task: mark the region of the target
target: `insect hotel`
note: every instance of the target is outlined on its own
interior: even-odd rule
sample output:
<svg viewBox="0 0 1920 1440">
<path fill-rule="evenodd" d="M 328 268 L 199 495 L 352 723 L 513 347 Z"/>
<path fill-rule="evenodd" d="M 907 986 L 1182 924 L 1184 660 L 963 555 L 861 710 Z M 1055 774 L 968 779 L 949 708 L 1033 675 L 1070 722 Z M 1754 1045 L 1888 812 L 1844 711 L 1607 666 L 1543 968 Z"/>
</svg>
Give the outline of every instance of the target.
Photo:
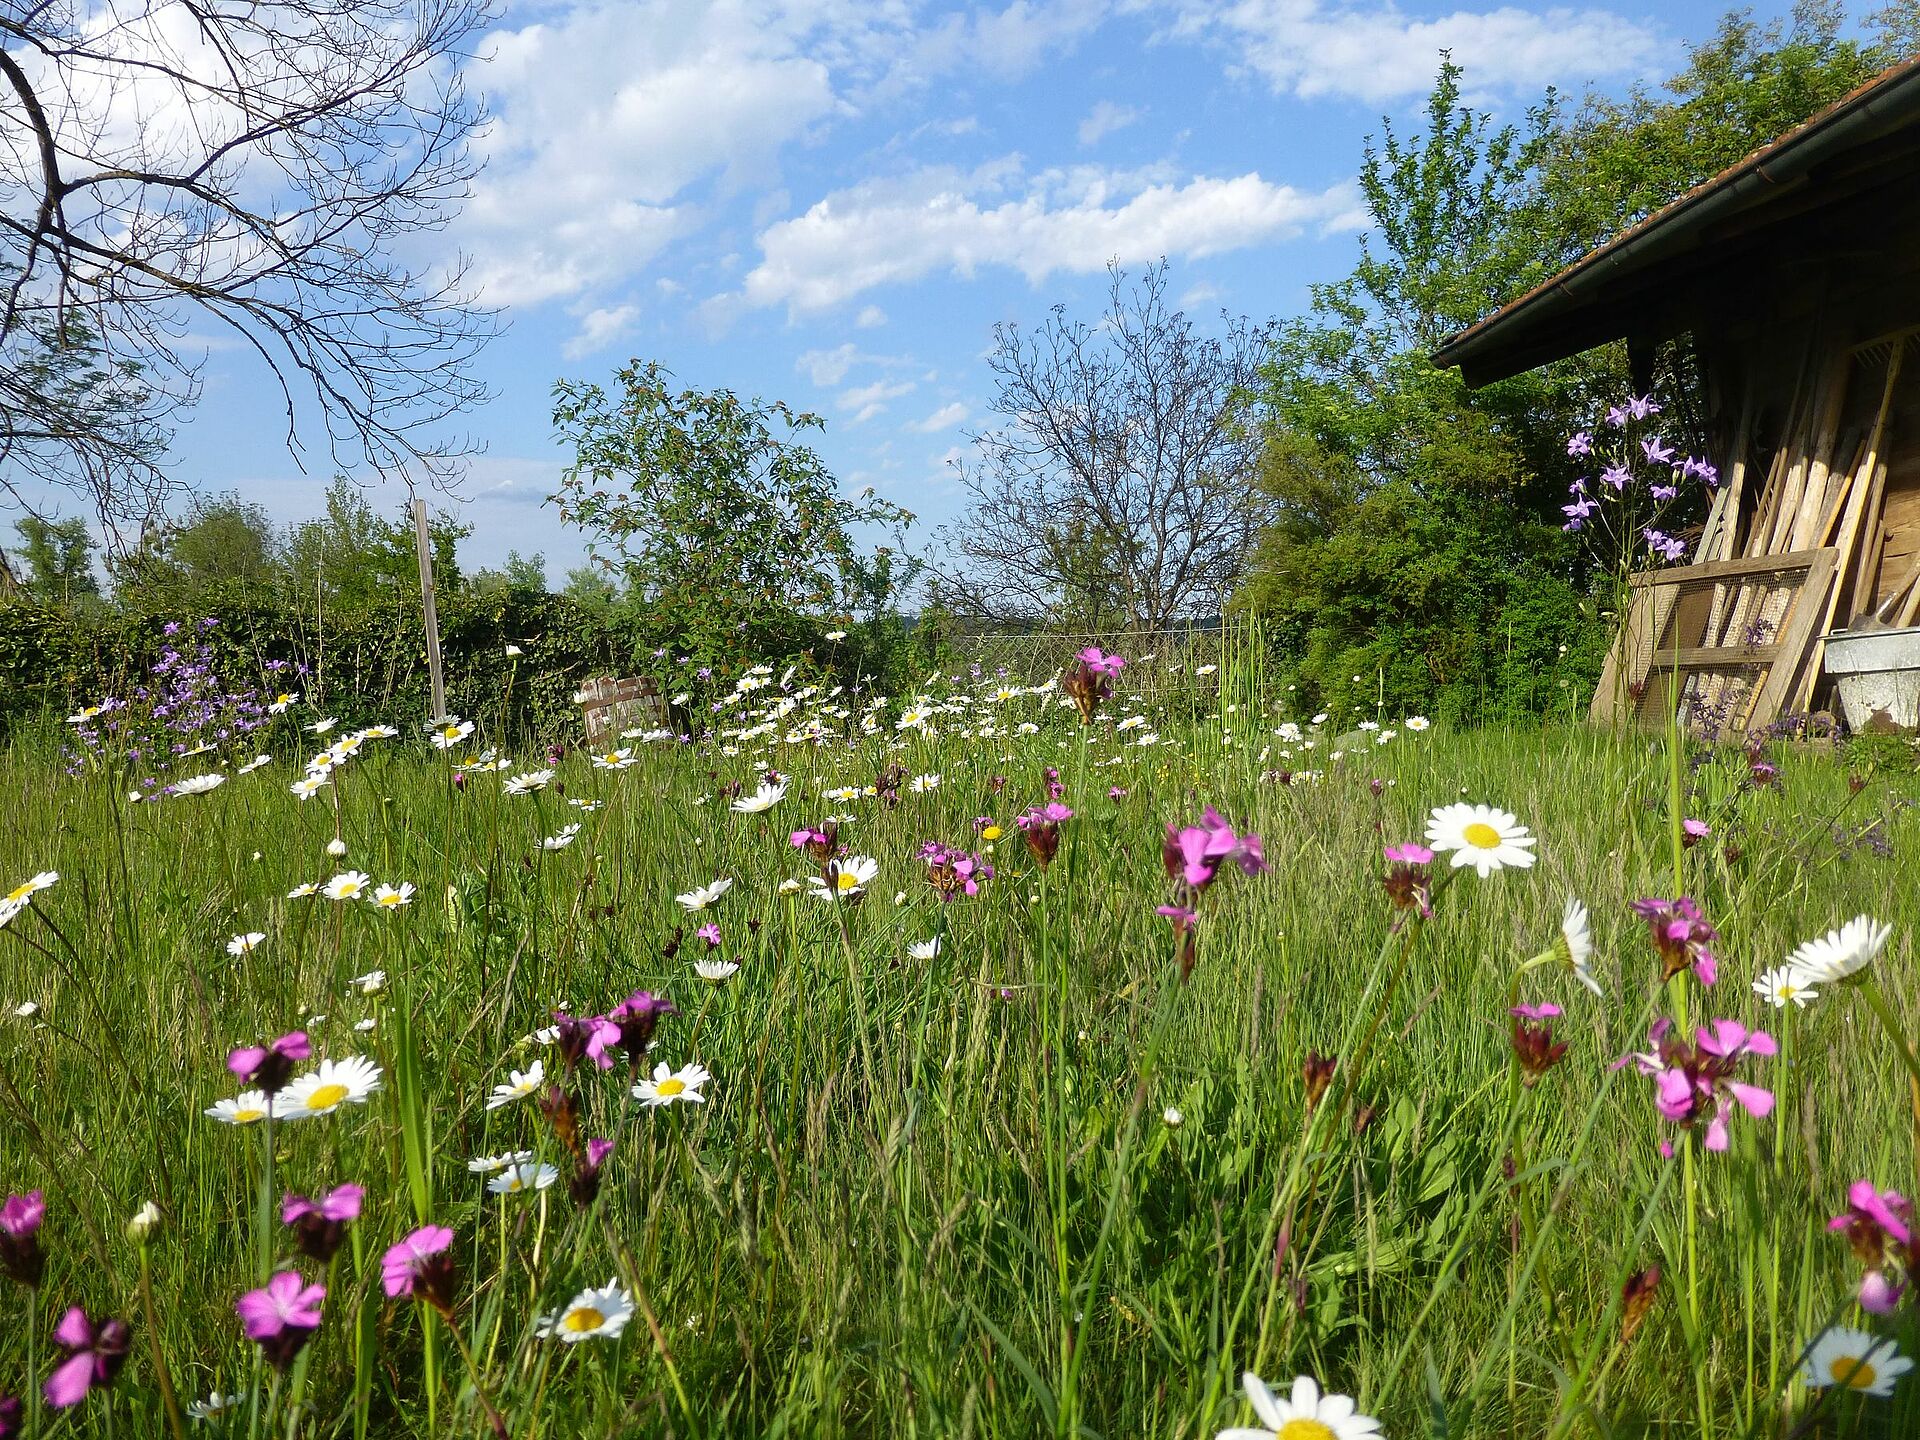
<svg viewBox="0 0 1920 1440">
<path fill-rule="evenodd" d="M 1707 439 L 1723 478 L 1688 564 L 1633 577 L 1630 609 L 1591 705 L 1596 721 L 1662 721 L 1676 671 L 1686 716 L 1720 733 L 1739 734 L 1837 703 L 1852 728 L 1914 728 L 1920 716 L 1920 427 L 1920 61 L 1894 67 L 1446 342 L 1433 358 L 1477 387 L 1615 340 L 1625 340 L 1636 390 L 1650 390 L 1656 347 L 1676 342 L 1699 376 Z"/>
</svg>

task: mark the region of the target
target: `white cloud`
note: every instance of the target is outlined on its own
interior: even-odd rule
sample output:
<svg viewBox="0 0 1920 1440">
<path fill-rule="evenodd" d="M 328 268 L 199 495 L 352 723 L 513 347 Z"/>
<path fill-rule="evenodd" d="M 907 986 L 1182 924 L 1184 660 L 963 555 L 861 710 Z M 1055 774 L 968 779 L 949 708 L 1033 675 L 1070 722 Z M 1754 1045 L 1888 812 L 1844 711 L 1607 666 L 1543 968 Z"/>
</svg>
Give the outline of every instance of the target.
<svg viewBox="0 0 1920 1440">
<path fill-rule="evenodd" d="M 968 409 L 963 403 L 953 402 L 941 408 L 921 421 L 913 423 L 909 428 L 919 433 L 932 434 L 949 429 L 964 422 L 968 416 Z"/>
<path fill-rule="evenodd" d="M 852 424 L 860 424 L 885 410 L 889 402 L 914 391 L 916 382 L 880 380 L 865 386 L 853 388 L 841 393 L 836 402 L 843 411 L 850 412 Z"/>
<path fill-rule="evenodd" d="M 1091 146 L 1105 136 L 1126 127 L 1139 119 L 1144 112 L 1139 108 L 1121 105 L 1109 100 L 1101 100 L 1095 104 L 1079 125 L 1077 134 L 1081 146 Z"/>
<path fill-rule="evenodd" d="M 759 235 L 761 261 L 747 274 L 742 290 L 723 303 L 759 307 L 785 305 L 793 315 L 829 309 L 877 286 L 910 282 L 941 271 L 967 278 L 982 266 L 1011 267 L 1036 284 L 1052 274 L 1095 272 L 1115 258 L 1126 264 L 1167 256 L 1199 257 L 1289 238 L 1310 227 L 1350 224 L 1354 199 L 1349 183 L 1316 193 L 1271 183 L 1255 172 L 1233 177 L 1196 176 L 1181 183 L 1163 170 L 1120 172 L 1089 166 L 1027 175 L 1015 158 L 966 174 L 944 168 L 923 170 L 901 178 L 871 181 L 828 195 L 802 215 L 770 226 Z"/>
<path fill-rule="evenodd" d="M 622 304 L 617 306 L 592 308 L 580 316 L 580 329 L 563 347 L 563 357 L 569 360 L 576 360 L 602 349 L 629 333 L 640 314 L 639 306 L 631 304 Z"/>
<path fill-rule="evenodd" d="M 1208 282 L 1203 281 L 1190 286 L 1179 298 L 1179 304 L 1183 310 L 1191 310 L 1219 299 L 1223 293 L 1218 287 Z"/>
<path fill-rule="evenodd" d="M 797 358 L 795 368 L 817 386 L 831 386 L 839 383 L 858 358 L 858 351 L 850 341 L 830 350 L 812 349 L 805 351 Z"/>
<path fill-rule="evenodd" d="M 870 304 L 862 308 L 856 317 L 855 323 L 858 328 L 867 329 L 876 328 L 886 325 L 888 317 L 886 313 L 880 306 Z"/>
<path fill-rule="evenodd" d="M 1224 6 L 1199 0 L 1176 0 L 1178 14 L 1171 33 L 1178 38 L 1212 38 L 1277 91 L 1307 98 L 1330 95 L 1378 103 L 1425 92 L 1432 86 L 1444 49 L 1466 70 L 1465 82 L 1472 90 L 1537 90 L 1547 84 L 1605 76 L 1645 76 L 1665 57 L 1666 43 L 1650 25 L 1598 8 L 1456 10 L 1430 19 L 1410 16 L 1391 3 L 1357 4 L 1343 0 L 1243 0 Z"/>
</svg>

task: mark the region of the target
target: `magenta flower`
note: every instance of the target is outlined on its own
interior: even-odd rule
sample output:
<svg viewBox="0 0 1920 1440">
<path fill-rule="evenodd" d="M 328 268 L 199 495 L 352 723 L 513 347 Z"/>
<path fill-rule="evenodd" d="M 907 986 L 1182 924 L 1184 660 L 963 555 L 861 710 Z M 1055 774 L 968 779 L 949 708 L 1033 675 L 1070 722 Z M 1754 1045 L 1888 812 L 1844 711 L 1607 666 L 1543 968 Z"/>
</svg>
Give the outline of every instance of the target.
<svg viewBox="0 0 1920 1440">
<path fill-rule="evenodd" d="M 1682 821 L 1682 842 L 1684 848 L 1691 848 L 1711 835 L 1711 827 L 1707 822 L 1693 818 L 1687 818 Z"/>
<path fill-rule="evenodd" d="M 639 989 L 611 1010 L 607 1018 L 614 1028 L 618 1045 L 635 1066 L 645 1057 L 659 1021 L 678 1012 L 668 997 Z"/>
<path fill-rule="evenodd" d="M 264 1287 L 242 1294 L 235 1307 L 248 1337 L 260 1345 L 267 1361 L 283 1371 L 310 1339 L 321 1322 L 321 1304 L 327 1292 L 322 1284 L 308 1284 L 297 1271 L 287 1270 L 274 1274 Z"/>
<path fill-rule="evenodd" d="M 1550 1002 L 1522 1004 L 1511 1008 L 1510 1040 L 1517 1062 L 1521 1068 L 1523 1085 L 1531 1089 L 1544 1074 L 1562 1061 L 1569 1047 L 1568 1041 L 1555 1042 L 1550 1021 L 1564 1014 L 1560 1006 Z"/>
<path fill-rule="evenodd" d="M 995 869 L 982 856 L 935 841 L 929 841 L 921 847 L 919 854 L 928 866 L 928 878 L 943 902 L 949 901 L 958 894 L 975 895 L 979 892 L 980 882 L 994 877 Z"/>
<path fill-rule="evenodd" d="M 1125 798 L 1129 792 L 1127 787 L 1117 786 L 1110 787 L 1108 794 L 1108 798 L 1113 801 L 1117 802 Z"/>
<path fill-rule="evenodd" d="M 574 1068 L 584 1059 L 591 1059 L 601 1070 L 610 1069 L 614 1061 L 608 1048 L 620 1041 L 621 1031 L 620 1026 L 605 1016 L 579 1017 L 557 1010 L 552 1013 L 557 1028 L 556 1047 L 568 1069 Z"/>
<path fill-rule="evenodd" d="M 1849 1188 L 1847 1211 L 1829 1221 L 1830 1232 L 1846 1232 L 1850 1241 L 1865 1259 L 1878 1260 L 1887 1239 L 1903 1247 L 1912 1243 L 1913 1204 L 1896 1191 L 1881 1192 L 1868 1179 L 1854 1181 Z"/>
<path fill-rule="evenodd" d="M 1172 823 L 1167 824 L 1163 852 L 1163 863 L 1168 875 L 1196 891 L 1203 891 L 1211 885 L 1221 865 L 1227 862 L 1236 863 L 1247 876 L 1259 875 L 1267 869 L 1260 837 L 1253 834 L 1239 835 L 1212 806 L 1207 806 L 1199 825 L 1176 828 Z"/>
<path fill-rule="evenodd" d="M 1098 674 L 1117 677 L 1127 662 L 1117 654 L 1103 654 L 1097 646 L 1090 646 L 1080 651 L 1077 658 L 1090 670 Z"/>
<path fill-rule="evenodd" d="M 1015 818 L 1015 825 L 1020 829 L 1030 852 L 1044 871 L 1058 851 L 1059 840 L 1058 826 L 1075 815 L 1071 808 L 1055 799 L 1042 806 L 1033 807 Z"/>
<path fill-rule="evenodd" d="M 227 1067 L 243 1084 L 255 1086 L 269 1096 L 277 1094 L 289 1080 L 295 1062 L 309 1059 L 311 1052 L 308 1036 L 302 1030 L 282 1035 L 265 1046 L 253 1046 L 238 1048 L 229 1053 Z"/>
<path fill-rule="evenodd" d="M 716 922 L 709 922 L 697 928 L 695 933 L 697 937 L 705 941 L 710 949 L 717 948 L 722 944 L 721 932 Z"/>
<path fill-rule="evenodd" d="M 96 1326 L 80 1306 L 70 1308 L 53 1331 L 53 1340 L 66 1357 L 42 1387 L 48 1403 L 55 1408 L 68 1408 L 81 1402 L 92 1388 L 109 1385 L 120 1369 L 130 1349 L 130 1330 L 124 1322 L 113 1318 Z"/>
<path fill-rule="evenodd" d="M 1434 858 L 1434 851 L 1416 842 L 1385 847 L 1384 856 L 1390 867 L 1381 880 L 1396 910 L 1417 910 L 1422 919 L 1431 918 L 1431 875 L 1428 869 Z"/>
<path fill-rule="evenodd" d="M 0 1440 L 11 1440 L 22 1433 L 22 1402 L 15 1396 L 0 1393 Z"/>
<path fill-rule="evenodd" d="M 45 1206 L 42 1190 L 36 1190 L 23 1194 L 10 1195 L 0 1207 L 0 1269 L 19 1283 L 31 1287 L 38 1286 L 44 1270 L 44 1256 L 37 1239 L 37 1232 L 44 1220 Z"/>
<path fill-rule="evenodd" d="M 589 1138 L 586 1142 L 584 1155 L 569 1182 L 569 1193 L 574 1202 L 583 1208 L 591 1204 L 600 1189 L 602 1165 L 615 1147 L 614 1140 L 602 1138 Z"/>
<path fill-rule="evenodd" d="M 1670 979 L 1684 969 L 1691 968 L 1702 985 L 1713 986 L 1717 975 L 1717 963 L 1709 947 L 1720 937 L 1690 897 L 1683 896 L 1673 900 L 1646 898 L 1634 902 L 1632 908 L 1648 922 L 1651 941 L 1662 963 L 1662 980 Z"/>
<path fill-rule="evenodd" d="M 454 1231 L 442 1226 L 427 1225 L 412 1232 L 385 1252 L 382 1260 L 383 1286 L 388 1297 L 408 1296 L 445 1312 L 450 1310 L 455 1276 L 452 1259 L 447 1253 L 454 1240 Z"/>
<path fill-rule="evenodd" d="M 1061 678 L 1061 689 L 1072 699 L 1083 723 L 1090 722 L 1102 702 L 1112 696 L 1112 679 L 1119 674 L 1126 661 L 1117 655 L 1105 655 L 1096 647 L 1088 647 L 1077 655 L 1074 663 L 1066 669 Z"/>
<path fill-rule="evenodd" d="M 1692 1047 L 1673 1035 L 1671 1021 L 1663 1018 L 1649 1032 L 1655 1050 L 1630 1054 L 1615 1062 L 1614 1069 L 1630 1063 L 1654 1080 L 1658 1113 L 1665 1119 L 1689 1130 L 1705 1124 L 1705 1149 L 1723 1152 L 1729 1144 L 1728 1099 L 1758 1119 L 1770 1114 L 1774 1104 L 1773 1092 L 1732 1078 L 1737 1065 L 1749 1056 L 1770 1057 L 1778 1050 L 1772 1038 L 1763 1031 L 1751 1031 L 1731 1019 L 1717 1019 L 1697 1031 Z"/>
<path fill-rule="evenodd" d="M 296 1249 L 322 1264 L 330 1261 L 344 1239 L 347 1224 L 359 1218 L 365 1191 L 357 1185 L 344 1184 L 316 1200 L 290 1193 L 283 1198 L 282 1221 L 294 1230 Z"/>
</svg>

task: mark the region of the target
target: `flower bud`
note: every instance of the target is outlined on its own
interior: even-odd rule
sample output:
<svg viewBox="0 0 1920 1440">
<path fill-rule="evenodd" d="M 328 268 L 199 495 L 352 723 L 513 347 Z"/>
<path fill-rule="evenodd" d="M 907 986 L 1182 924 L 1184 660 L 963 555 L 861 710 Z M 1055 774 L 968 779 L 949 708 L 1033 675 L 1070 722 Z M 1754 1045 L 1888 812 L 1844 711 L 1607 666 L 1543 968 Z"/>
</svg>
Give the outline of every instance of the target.
<svg viewBox="0 0 1920 1440">
<path fill-rule="evenodd" d="M 344 840 L 337 836 L 329 841 L 326 847 L 326 852 L 330 857 L 337 858 L 343 857 L 347 852 L 347 846 Z"/>
<path fill-rule="evenodd" d="M 156 1205 L 148 1199 L 126 1224 L 127 1238 L 134 1244 L 145 1246 L 162 1225 L 162 1216 Z"/>
</svg>

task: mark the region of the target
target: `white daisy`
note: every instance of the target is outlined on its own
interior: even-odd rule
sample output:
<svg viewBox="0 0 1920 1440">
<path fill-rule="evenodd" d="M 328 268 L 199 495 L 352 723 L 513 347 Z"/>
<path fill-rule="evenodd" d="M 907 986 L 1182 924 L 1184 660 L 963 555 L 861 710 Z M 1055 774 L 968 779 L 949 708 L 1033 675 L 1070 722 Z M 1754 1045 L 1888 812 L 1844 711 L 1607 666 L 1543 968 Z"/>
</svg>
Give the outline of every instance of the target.
<svg viewBox="0 0 1920 1440">
<path fill-rule="evenodd" d="M 320 885 L 316 882 L 304 882 L 288 892 L 287 898 L 294 899 L 309 898 L 319 893 Z"/>
<path fill-rule="evenodd" d="M 1367 1440 L 1380 1434 L 1379 1421 L 1358 1413 L 1353 1399 L 1343 1395 L 1323 1395 L 1316 1381 L 1306 1376 L 1297 1377 L 1286 1400 L 1275 1396 L 1258 1377 L 1249 1372 L 1242 1377 L 1246 1395 L 1260 1422 L 1260 1427 L 1234 1427 L 1219 1432 L 1216 1440 Z"/>
<path fill-rule="evenodd" d="M 537 1058 L 526 1071 L 510 1071 L 509 1082 L 495 1087 L 485 1107 L 489 1110 L 499 1109 L 533 1093 L 545 1082 L 544 1064 Z"/>
<path fill-rule="evenodd" d="M 1896 1379 L 1913 1368 L 1913 1360 L 1900 1355 L 1894 1339 L 1838 1325 L 1823 1332 L 1810 1348 L 1799 1377 L 1810 1388 L 1838 1386 L 1882 1398 L 1890 1396 Z"/>
<path fill-rule="evenodd" d="M 739 965 L 733 961 L 713 959 L 699 959 L 694 964 L 694 970 L 701 978 L 714 983 L 723 982 L 739 971 Z"/>
<path fill-rule="evenodd" d="M 249 932 L 233 936 L 226 944 L 226 951 L 231 956 L 237 957 L 252 952 L 266 938 L 263 932 Z"/>
<path fill-rule="evenodd" d="M 1406 718 L 1402 723 L 1404 729 L 1418 733 L 1430 728 L 1430 721 L 1424 716 L 1415 715 Z"/>
<path fill-rule="evenodd" d="M 370 1033 L 374 1031 L 377 1025 L 377 1020 L 371 1016 L 356 1022 L 352 1028 L 356 1033 Z"/>
<path fill-rule="evenodd" d="M 741 813 L 760 813 L 769 809 L 783 798 L 786 792 L 786 785 L 784 781 L 776 784 L 762 782 L 752 794 L 742 796 L 733 801 L 731 809 Z"/>
<path fill-rule="evenodd" d="M 204 1399 L 190 1402 L 185 1408 L 186 1415 L 194 1420 L 203 1421 L 214 1419 L 233 1413 L 243 1402 L 244 1397 L 237 1393 L 228 1394 L 215 1390 Z"/>
<path fill-rule="evenodd" d="M 572 807 L 587 813 L 593 813 L 605 807 L 605 802 L 601 800 L 570 798 L 568 804 Z"/>
<path fill-rule="evenodd" d="M 372 878 L 364 872 L 347 871 L 336 875 L 326 882 L 322 892 L 327 898 L 337 901 L 346 901 L 362 898 Z"/>
<path fill-rule="evenodd" d="M 789 878 L 781 881 L 777 888 L 777 893 L 783 895 L 798 894 L 806 888 L 802 881 L 793 878 Z"/>
<path fill-rule="evenodd" d="M 520 1194 L 548 1188 L 558 1178 L 558 1170 L 553 1165 L 541 1162 L 520 1162 L 506 1168 L 487 1183 L 488 1192 L 499 1195 Z"/>
<path fill-rule="evenodd" d="M 656 1066 L 651 1080 L 642 1080 L 633 1087 L 632 1095 L 650 1109 L 677 1103 L 704 1103 L 706 1098 L 699 1089 L 713 1077 L 702 1065 L 694 1064 L 675 1071 L 662 1061 Z"/>
<path fill-rule="evenodd" d="M 594 1338 L 613 1338 L 618 1336 L 634 1314 L 634 1303 L 617 1281 L 610 1279 L 605 1287 L 580 1291 L 566 1306 L 536 1322 L 536 1334 L 542 1338 L 556 1338 L 565 1343 L 575 1343 Z"/>
<path fill-rule="evenodd" d="M 311 798 L 322 788 L 331 783 L 325 774 L 309 774 L 289 784 L 289 791 L 303 801 Z"/>
<path fill-rule="evenodd" d="M 38 873 L 16 886 L 4 896 L 3 903 L 10 905 L 23 905 L 29 902 L 32 895 L 50 887 L 59 880 L 58 872 L 47 871 Z"/>
<path fill-rule="evenodd" d="M 597 769 L 618 771 L 630 767 L 636 760 L 630 747 L 621 747 L 602 754 L 595 755 L 592 759 L 592 766 Z"/>
<path fill-rule="evenodd" d="M 262 754 L 236 768 L 235 775 L 243 775 L 248 774 L 270 763 L 271 755 Z"/>
<path fill-rule="evenodd" d="M 569 823 L 556 835 L 543 838 L 541 843 L 544 850 L 550 852 L 556 852 L 571 845 L 580 832 L 581 826 L 577 823 Z"/>
<path fill-rule="evenodd" d="M 409 905 L 415 893 L 415 886 L 409 882 L 403 882 L 398 888 L 385 883 L 377 887 L 372 901 L 377 907 L 385 909 L 395 909 Z"/>
<path fill-rule="evenodd" d="M 1803 1008 L 1819 995 L 1807 973 L 1789 962 L 1762 973 L 1752 984 L 1752 989 L 1772 1006 L 1783 1009 L 1790 1003 Z"/>
<path fill-rule="evenodd" d="M 520 658 L 524 653 L 520 645 L 509 643 L 504 646 L 504 656 L 509 659 Z"/>
<path fill-rule="evenodd" d="M 1891 936 L 1891 927 L 1880 924 L 1867 915 L 1860 915 L 1822 937 L 1803 943 L 1789 958 L 1788 963 L 1800 970 L 1807 981 L 1815 984 L 1840 982 L 1862 970 L 1876 958 Z"/>
<path fill-rule="evenodd" d="M 1530 868 L 1536 860 L 1531 848 L 1538 842 L 1511 813 L 1480 804 L 1455 803 L 1431 811 L 1426 832 L 1426 844 L 1438 853 L 1453 852 L 1453 868 L 1473 867 L 1481 878 L 1504 868 Z"/>
<path fill-rule="evenodd" d="M 553 778 L 555 772 L 549 768 L 535 771 L 524 772 L 503 782 L 503 792 L 509 795 L 521 795 L 534 793 L 546 788 Z"/>
<path fill-rule="evenodd" d="M 431 728 L 429 738 L 434 747 L 441 750 L 449 750 L 471 736 L 474 730 L 473 722 L 460 720 L 456 717 L 449 717 Z"/>
<path fill-rule="evenodd" d="M 394 738 L 400 733 L 395 727 L 382 724 L 377 724 L 366 728 L 357 733 L 361 739 L 375 739 Z"/>
<path fill-rule="evenodd" d="M 809 882 L 812 893 L 823 899 L 850 899 L 858 895 L 877 875 L 879 867 L 877 861 L 869 857 L 850 855 L 827 862 L 828 878 L 810 877 Z"/>
<path fill-rule="evenodd" d="M 387 977 L 384 969 L 375 969 L 353 978 L 349 983 L 364 995 L 376 995 L 384 989 Z"/>
<path fill-rule="evenodd" d="M 913 777 L 909 782 L 908 789 L 913 793 L 929 793 L 938 789 L 941 782 L 941 776 L 937 774 L 921 774 Z"/>
<path fill-rule="evenodd" d="M 942 946 L 938 936 L 924 941 L 910 943 L 907 948 L 908 958 L 921 961 L 929 961 L 937 957 Z"/>
<path fill-rule="evenodd" d="M 1556 953 L 1571 969 L 1576 979 L 1596 996 L 1602 995 L 1601 986 L 1591 972 L 1590 963 L 1593 952 L 1589 914 L 1587 908 L 1575 897 L 1569 896 L 1555 947 Z"/>
<path fill-rule="evenodd" d="M 529 1150 L 502 1153 L 501 1155 L 475 1157 L 469 1161 L 467 1167 L 470 1172 L 477 1174 L 491 1174 L 513 1166 L 524 1165 L 534 1160 L 534 1152 Z"/>
<path fill-rule="evenodd" d="M 270 713 L 277 715 L 283 713 L 300 699 L 299 692 L 281 692 L 267 707 Z"/>
<path fill-rule="evenodd" d="M 267 1119 L 274 1109 L 269 1099 L 261 1090 L 248 1090 L 233 1098 L 220 1100 L 202 1112 L 209 1117 L 231 1125 L 247 1125 Z"/>
<path fill-rule="evenodd" d="M 677 902 L 690 912 L 702 911 L 715 903 L 734 883 L 730 878 L 721 877 L 706 885 L 676 896 Z"/>
<path fill-rule="evenodd" d="M 324 735 L 334 728 L 337 723 L 336 719 L 332 717 L 323 717 L 305 726 L 306 730 L 316 735 Z"/>
<path fill-rule="evenodd" d="M 216 773 L 208 773 L 174 782 L 167 787 L 170 793 L 180 796 L 205 794 L 225 783 L 226 776 Z"/>
<path fill-rule="evenodd" d="M 342 1061 L 323 1060 L 315 1070 L 295 1079 L 275 1099 L 275 1117 L 289 1120 L 315 1117 L 333 1112 L 343 1104 L 365 1104 L 372 1094 L 381 1087 L 381 1070 L 365 1057 L 355 1056 Z"/>
</svg>

